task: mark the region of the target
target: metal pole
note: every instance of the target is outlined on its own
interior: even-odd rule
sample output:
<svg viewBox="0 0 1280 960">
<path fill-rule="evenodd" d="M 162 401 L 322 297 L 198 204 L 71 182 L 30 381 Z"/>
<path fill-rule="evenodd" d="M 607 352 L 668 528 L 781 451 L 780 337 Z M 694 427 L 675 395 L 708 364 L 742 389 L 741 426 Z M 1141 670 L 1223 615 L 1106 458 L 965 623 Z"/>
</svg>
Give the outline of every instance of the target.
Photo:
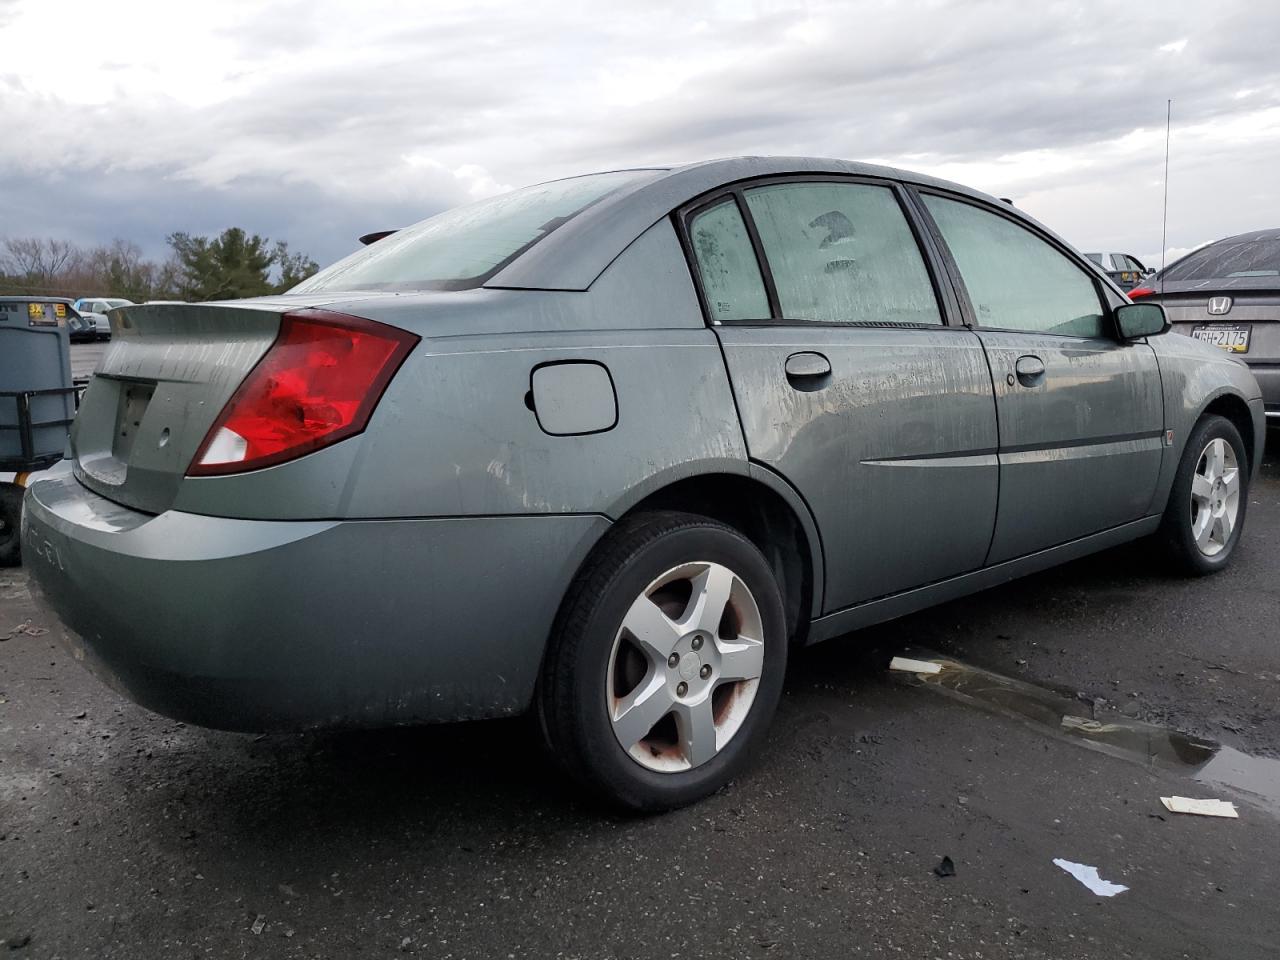
<svg viewBox="0 0 1280 960">
<path fill-rule="evenodd" d="M 1161 278 L 1161 297 L 1163 297 L 1164 289 L 1164 272 L 1166 264 L 1167 248 L 1167 225 L 1168 191 L 1171 121 L 1171 107 L 1172 101 L 1170 98 L 1167 102 L 1166 142 L 1166 150 L 1164 174 L 1164 191 L 1162 225 Z"/>
</svg>

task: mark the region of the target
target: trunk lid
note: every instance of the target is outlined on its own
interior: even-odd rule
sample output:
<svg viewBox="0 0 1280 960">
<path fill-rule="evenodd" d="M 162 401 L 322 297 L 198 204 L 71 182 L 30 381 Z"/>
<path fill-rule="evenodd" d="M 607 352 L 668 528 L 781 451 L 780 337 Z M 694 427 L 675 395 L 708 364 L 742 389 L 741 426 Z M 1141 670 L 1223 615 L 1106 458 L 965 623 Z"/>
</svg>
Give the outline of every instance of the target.
<svg viewBox="0 0 1280 960">
<path fill-rule="evenodd" d="M 1175 331 L 1188 336 L 1201 327 L 1239 329 L 1238 342 L 1247 343 L 1247 350 L 1233 350 L 1231 354 L 1248 363 L 1273 363 L 1280 358 L 1280 282 L 1275 278 L 1250 277 L 1166 283 L 1162 294 L 1158 279 L 1153 285 L 1158 292 L 1146 299 L 1163 304 Z"/>
<path fill-rule="evenodd" d="M 136 510 L 159 514 L 170 507 L 200 443 L 235 390 L 276 339 L 283 312 L 332 301 L 332 295 L 321 298 L 285 297 L 225 304 L 150 304 L 126 307 L 117 312 L 115 334 L 85 392 L 70 436 L 75 474 L 84 485 L 100 495 Z"/>
</svg>

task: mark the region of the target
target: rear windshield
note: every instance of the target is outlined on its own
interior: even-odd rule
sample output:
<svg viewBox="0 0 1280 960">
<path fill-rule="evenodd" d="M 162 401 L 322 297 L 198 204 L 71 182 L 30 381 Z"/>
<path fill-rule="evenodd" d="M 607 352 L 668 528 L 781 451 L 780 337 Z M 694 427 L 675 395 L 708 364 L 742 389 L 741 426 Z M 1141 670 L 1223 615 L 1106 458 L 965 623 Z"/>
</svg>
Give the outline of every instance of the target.
<svg viewBox="0 0 1280 960">
<path fill-rule="evenodd" d="M 653 170 L 631 170 L 590 175 L 540 184 L 450 210 L 389 235 L 352 254 L 293 288 L 292 293 L 332 290 L 403 289 L 462 289 L 477 286 L 579 212 L 628 183 L 653 175 Z"/>
<path fill-rule="evenodd" d="M 1169 281 L 1188 281 L 1248 277 L 1272 277 L 1280 275 L 1280 235 L 1244 240 L 1230 239 L 1216 242 L 1196 251 L 1169 267 L 1163 278 Z"/>
</svg>

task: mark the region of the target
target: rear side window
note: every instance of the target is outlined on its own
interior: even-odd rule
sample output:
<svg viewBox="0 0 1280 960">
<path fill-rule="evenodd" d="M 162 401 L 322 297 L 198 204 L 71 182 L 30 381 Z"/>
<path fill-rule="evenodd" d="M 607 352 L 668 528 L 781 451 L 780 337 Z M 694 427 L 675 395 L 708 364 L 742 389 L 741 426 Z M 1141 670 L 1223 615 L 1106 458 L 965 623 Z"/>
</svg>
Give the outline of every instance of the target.
<svg viewBox="0 0 1280 960">
<path fill-rule="evenodd" d="M 1104 266 L 1103 261 L 1103 255 L 1100 253 L 1085 253 L 1086 258 L 1099 266 Z"/>
<path fill-rule="evenodd" d="M 1248 277 L 1274 277 L 1280 275 L 1280 236 L 1251 239 L 1230 239 L 1219 241 L 1192 253 L 1168 269 L 1162 278 L 1171 281 L 1188 281 Z"/>
<path fill-rule="evenodd" d="M 736 202 L 730 198 L 696 214 L 690 221 L 689 231 L 704 293 L 711 319 L 715 321 L 765 319 L 771 317 L 767 295 L 750 238 Z"/>
<path fill-rule="evenodd" d="M 1106 329 L 1097 291 L 1091 278 L 1076 264 L 1036 234 L 1008 219 L 963 202 L 927 194 L 923 198 L 958 266 L 979 326 L 1002 329 L 1084 337 L 1101 337 Z"/>
<path fill-rule="evenodd" d="M 632 170 L 591 175 L 540 184 L 450 210 L 392 234 L 365 247 L 296 286 L 289 292 L 298 293 L 330 290 L 463 289 L 480 285 L 490 276 L 587 207 L 629 183 L 655 175 L 653 170 Z"/>
<path fill-rule="evenodd" d="M 782 315 L 785 319 L 844 323 L 867 322 L 914 324 L 942 324 L 942 317 L 922 255 L 893 191 L 888 187 L 866 184 L 823 182 L 800 182 L 764 186 L 748 190 L 745 196 L 773 276 Z"/>
</svg>

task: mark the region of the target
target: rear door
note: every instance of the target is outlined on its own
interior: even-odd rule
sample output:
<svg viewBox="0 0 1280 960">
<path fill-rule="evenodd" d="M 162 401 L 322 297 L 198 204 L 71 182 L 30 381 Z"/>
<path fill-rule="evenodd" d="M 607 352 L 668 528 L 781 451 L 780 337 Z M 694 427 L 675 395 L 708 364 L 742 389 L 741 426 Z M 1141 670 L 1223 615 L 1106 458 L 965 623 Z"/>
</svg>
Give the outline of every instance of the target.
<svg viewBox="0 0 1280 960">
<path fill-rule="evenodd" d="M 988 563 L 996 563 L 1089 535 L 1145 516 L 1150 509 L 1163 453 L 1163 400 L 1156 356 L 1148 344 L 1118 342 L 1100 287 L 1081 260 L 1006 212 L 966 197 L 924 191 L 919 195 L 949 258 L 963 304 L 987 353 L 993 378 L 999 425 L 1000 475 L 999 509 Z"/>
<path fill-rule="evenodd" d="M 981 567 L 993 532 L 997 493 L 996 428 L 990 376 L 978 337 L 947 319 L 954 319 L 954 296 L 934 281 L 937 268 L 904 214 L 905 193 L 894 183 L 846 178 L 803 178 L 754 183 L 710 198 L 682 216 L 706 312 L 721 341 L 750 455 L 786 478 L 808 503 L 820 529 L 827 573 L 824 613 Z"/>
</svg>

